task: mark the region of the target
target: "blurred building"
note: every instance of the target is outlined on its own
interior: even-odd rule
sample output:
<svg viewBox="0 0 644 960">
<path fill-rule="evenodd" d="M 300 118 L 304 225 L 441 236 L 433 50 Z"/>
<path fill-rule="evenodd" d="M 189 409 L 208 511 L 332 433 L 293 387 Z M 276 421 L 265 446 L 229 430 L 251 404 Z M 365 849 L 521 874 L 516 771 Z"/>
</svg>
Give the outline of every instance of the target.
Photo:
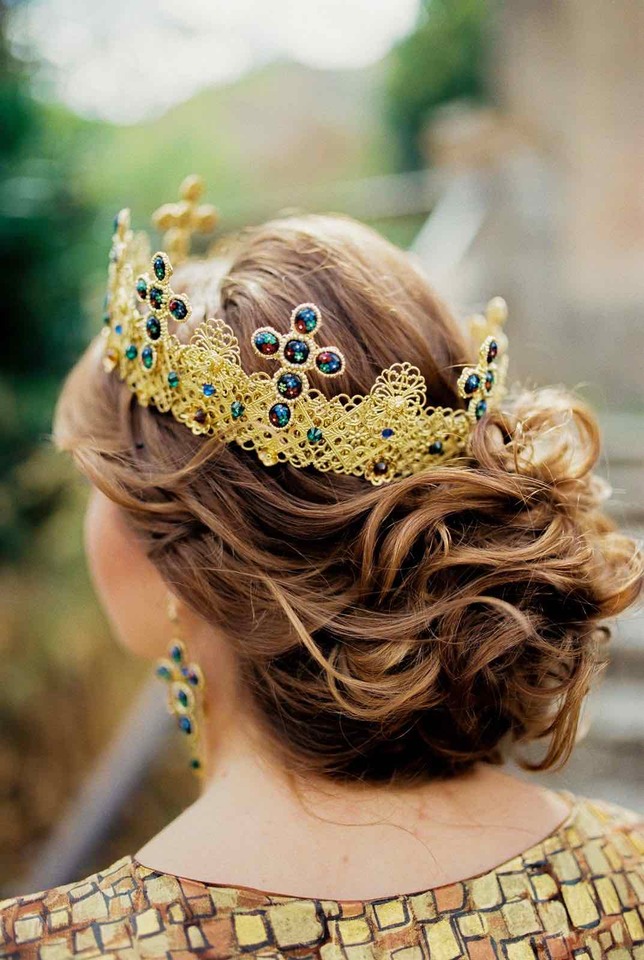
<svg viewBox="0 0 644 960">
<path fill-rule="evenodd" d="M 641 538 L 644 533 L 644 105 L 644 6 L 634 0 L 567 0 L 515 0 L 498 5 L 491 31 L 490 79 L 495 108 L 456 103 L 436 114 L 428 126 L 425 145 L 428 158 L 451 175 L 452 219 L 470 220 L 472 233 L 463 256 L 448 275 L 438 277 L 444 293 L 465 310 L 498 293 L 506 297 L 510 306 L 511 377 L 537 384 L 564 382 L 590 400 L 600 415 L 604 447 L 598 468 L 614 487 L 609 509 L 620 526 Z M 644 793 L 644 723 L 640 706 L 644 692 L 644 617 L 641 609 L 620 619 L 614 634 L 610 672 L 590 702 L 591 731 L 558 781 L 577 791 L 621 801 L 641 810 Z M 418 248 L 431 275 L 441 238 L 424 248 L 421 234 Z"/>
<path fill-rule="evenodd" d="M 517 372 L 543 380 L 588 383 L 589 396 L 602 406 L 641 410 L 644 402 L 641 362 L 644 350 L 644 8 L 637 0 L 619 0 L 608 5 L 600 0 L 570 0 L 566 3 L 538 0 L 515 0 L 499 5 L 491 32 L 490 78 L 497 105 L 495 111 L 480 108 L 447 112 L 432 123 L 427 141 L 432 158 L 460 170 L 468 166 L 482 172 L 481 189 L 487 193 L 489 217 L 451 291 L 462 302 L 501 291 L 510 302 Z"/>
</svg>

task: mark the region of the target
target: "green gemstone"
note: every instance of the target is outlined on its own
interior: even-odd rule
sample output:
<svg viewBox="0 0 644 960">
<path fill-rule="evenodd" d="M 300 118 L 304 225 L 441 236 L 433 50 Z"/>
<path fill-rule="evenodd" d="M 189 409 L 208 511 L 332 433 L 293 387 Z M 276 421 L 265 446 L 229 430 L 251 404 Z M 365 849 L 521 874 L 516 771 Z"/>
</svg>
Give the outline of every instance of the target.
<svg viewBox="0 0 644 960">
<path fill-rule="evenodd" d="M 130 344 L 126 349 L 125 354 L 128 360 L 133 360 L 137 357 L 137 349 L 134 344 Z"/>
<path fill-rule="evenodd" d="M 171 676 L 171 673 L 167 666 L 163 665 L 158 665 L 156 672 L 158 677 L 164 680 L 169 680 Z"/>
<path fill-rule="evenodd" d="M 177 692 L 177 698 L 180 704 L 185 708 L 188 704 L 188 694 L 182 689 Z"/>
<path fill-rule="evenodd" d="M 322 439 L 323 435 L 322 430 L 318 427 L 311 427 L 307 432 L 307 438 L 310 443 L 317 443 Z"/>
<path fill-rule="evenodd" d="M 190 761 L 190 765 L 191 769 L 193 769 L 197 770 L 201 768 L 201 762 L 196 758 L 192 758 Z"/>
<path fill-rule="evenodd" d="M 175 371 L 171 371 L 168 375 L 167 379 L 170 387 L 175 388 L 179 385 L 180 379 L 179 375 Z"/>
<path fill-rule="evenodd" d="M 231 414 L 234 419 L 238 419 L 243 413 L 245 408 L 243 403 L 237 400 L 234 400 L 231 405 Z"/>
</svg>

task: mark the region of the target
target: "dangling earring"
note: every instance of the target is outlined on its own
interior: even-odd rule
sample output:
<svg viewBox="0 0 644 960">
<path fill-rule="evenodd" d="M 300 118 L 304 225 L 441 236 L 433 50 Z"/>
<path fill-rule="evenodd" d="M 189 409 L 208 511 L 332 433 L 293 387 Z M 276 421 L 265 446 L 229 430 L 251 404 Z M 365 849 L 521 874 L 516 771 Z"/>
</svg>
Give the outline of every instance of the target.
<svg viewBox="0 0 644 960">
<path fill-rule="evenodd" d="M 200 777 L 205 773 L 204 729 L 204 677 L 198 664 L 187 662 L 185 643 L 176 636 L 178 620 L 177 601 L 171 593 L 168 600 L 168 617 L 173 626 L 173 636 L 170 644 L 168 657 L 159 659 L 156 670 L 157 676 L 168 684 L 168 706 L 170 713 L 176 716 L 179 729 L 187 736 L 190 747 L 190 768 Z"/>
</svg>

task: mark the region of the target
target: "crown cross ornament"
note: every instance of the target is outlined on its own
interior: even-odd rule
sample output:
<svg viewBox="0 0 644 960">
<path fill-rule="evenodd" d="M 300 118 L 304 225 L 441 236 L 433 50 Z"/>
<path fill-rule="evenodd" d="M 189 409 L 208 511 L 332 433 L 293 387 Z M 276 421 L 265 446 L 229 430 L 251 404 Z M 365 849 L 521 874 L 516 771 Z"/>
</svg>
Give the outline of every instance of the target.
<svg viewBox="0 0 644 960">
<path fill-rule="evenodd" d="M 176 265 L 189 256 L 190 241 L 193 233 L 210 234 L 218 223 L 218 213 L 213 205 L 199 203 L 205 189 L 204 180 L 196 175 L 190 175 L 184 179 L 179 189 L 180 198 L 178 202 L 164 204 L 155 211 L 152 217 L 153 225 L 164 233 L 162 244 L 168 255 Z"/>
<path fill-rule="evenodd" d="M 297 400 L 304 401 L 309 391 L 309 382 L 305 371 L 316 368 L 324 377 L 334 377 L 341 373 L 345 365 L 344 356 L 336 346 L 319 347 L 314 339 L 322 324 L 320 309 L 312 303 L 304 303 L 295 308 L 291 315 L 289 333 L 282 335 L 270 326 L 257 328 L 252 338 L 252 346 L 259 356 L 281 362 L 279 368 L 273 377 L 273 381 L 278 399 L 268 410 L 268 419 L 275 428 L 285 428 L 291 419 L 293 405 Z"/>
<path fill-rule="evenodd" d="M 181 342 L 173 330 L 191 319 L 192 309 L 188 297 L 172 289 L 173 259 L 167 243 L 151 257 L 147 235 L 132 232 L 128 209 L 116 216 L 109 265 L 103 336 L 103 364 L 107 372 L 115 372 L 144 406 L 153 405 L 161 412 L 169 412 L 196 435 L 209 435 L 254 451 L 265 466 L 288 461 L 292 466 L 362 476 L 376 486 L 467 454 L 471 432 L 479 419 L 503 399 L 507 372 L 506 303 L 500 298 L 491 299 L 484 314 L 470 318 L 469 326 L 477 356 L 477 363 L 465 366 L 457 381 L 457 394 L 466 402 L 461 409 L 427 406 L 427 385 L 418 368 L 403 360 L 380 372 L 367 394 L 350 396 L 341 392 L 328 398 L 315 387 L 315 377 L 332 378 L 347 370 L 346 358 L 337 346 L 317 343 L 323 324 L 321 309 L 314 303 L 302 303 L 292 310 L 288 332 L 281 333 L 270 326 L 261 326 L 251 335 L 254 353 L 279 365 L 272 376 L 264 371 L 246 372 L 241 364 L 239 344 L 232 328 L 221 319 L 209 318 L 197 325 L 188 342 Z M 159 228 L 182 231 L 168 234 L 180 260 L 188 256 L 190 237 L 200 224 L 212 227 L 212 208 L 198 203 L 204 185 L 195 177 L 184 180 L 180 210 L 162 207 L 154 217 Z"/>
</svg>

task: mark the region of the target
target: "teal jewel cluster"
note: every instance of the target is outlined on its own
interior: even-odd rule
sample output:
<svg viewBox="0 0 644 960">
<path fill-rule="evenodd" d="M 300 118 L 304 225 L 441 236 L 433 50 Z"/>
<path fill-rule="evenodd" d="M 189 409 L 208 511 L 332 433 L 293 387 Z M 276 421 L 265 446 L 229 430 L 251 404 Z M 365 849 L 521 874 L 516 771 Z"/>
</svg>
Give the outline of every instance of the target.
<svg viewBox="0 0 644 960">
<path fill-rule="evenodd" d="M 145 320 L 146 343 L 141 350 L 139 361 L 146 370 L 154 369 L 157 358 L 157 343 L 167 332 L 167 322 L 170 317 L 178 323 L 186 322 L 191 314 L 191 306 L 187 297 L 175 293 L 170 286 L 170 278 L 172 274 L 172 267 L 166 254 L 158 251 L 152 258 L 151 266 L 152 276 L 145 274 L 138 276 L 135 284 L 136 294 L 140 302 L 148 306 L 149 312 Z M 168 386 L 175 390 L 179 385 L 181 379 L 176 371 L 169 371 L 167 377 Z M 129 361 L 137 360 L 137 348 L 133 343 L 125 348 L 125 355 Z"/>
<path fill-rule="evenodd" d="M 309 382 L 306 371 L 314 369 L 326 377 L 338 376 L 345 369 L 345 358 L 336 346 L 319 346 L 314 339 L 323 324 L 319 308 L 314 303 L 303 303 L 293 309 L 290 319 L 290 329 L 282 335 L 271 326 L 259 327 L 252 336 L 252 345 L 255 352 L 266 359 L 278 360 L 280 365 L 273 378 L 277 401 L 271 405 L 267 413 L 270 424 L 277 429 L 283 429 L 291 422 L 293 404 L 299 399 L 304 398 L 309 390 Z M 324 434 L 318 426 L 313 425 L 306 431 L 309 442 L 318 443 Z"/>
<path fill-rule="evenodd" d="M 488 410 L 488 402 L 487 397 L 497 381 L 498 373 L 496 361 L 499 351 L 499 345 L 497 339 L 491 334 L 481 344 L 478 363 L 476 367 L 465 367 L 461 373 L 457 382 L 457 388 L 460 396 L 468 400 L 468 411 L 475 420 L 481 419 Z"/>
<path fill-rule="evenodd" d="M 174 640 L 170 647 L 168 657 L 159 661 L 156 670 L 157 676 L 168 684 L 168 705 L 171 713 L 176 717 L 179 730 L 189 738 L 191 746 L 190 768 L 198 773 L 202 772 L 202 764 L 199 747 L 200 728 L 199 707 L 204 684 L 202 672 L 197 664 L 186 662 L 186 654 L 184 644 L 179 640 Z"/>
</svg>

